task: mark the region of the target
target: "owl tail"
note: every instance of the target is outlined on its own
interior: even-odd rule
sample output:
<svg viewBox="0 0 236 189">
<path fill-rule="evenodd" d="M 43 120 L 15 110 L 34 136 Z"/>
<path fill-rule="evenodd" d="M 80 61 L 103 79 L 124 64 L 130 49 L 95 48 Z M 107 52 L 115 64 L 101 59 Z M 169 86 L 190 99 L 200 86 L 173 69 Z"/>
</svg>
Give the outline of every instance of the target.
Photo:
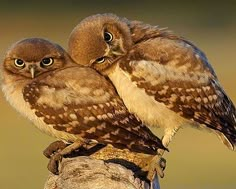
<svg viewBox="0 0 236 189">
<path fill-rule="evenodd" d="M 236 136 L 234 135 L 230 135 L 224 134 L 218 131 L 216 131 L 217 136 L 218 136 L 223 143 L 224 144 L 231 150 L 236 151 Z"/>
</svg>

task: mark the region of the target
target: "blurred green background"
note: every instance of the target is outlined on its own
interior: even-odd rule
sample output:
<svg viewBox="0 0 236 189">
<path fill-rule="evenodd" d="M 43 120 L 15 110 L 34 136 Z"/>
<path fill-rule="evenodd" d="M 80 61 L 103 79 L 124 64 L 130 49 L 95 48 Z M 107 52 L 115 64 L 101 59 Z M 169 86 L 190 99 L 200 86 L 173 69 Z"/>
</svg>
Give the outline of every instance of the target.
<svg viewBox="0 0 236 189">
<path fill-rule="evenodd" d="M 236 100 L 236 89 L 235 84 L 236 76 L 236 64 L 235 60 L 236 44 L 236 5 L 235 1 L 224 1 L 220 2 L 212 1 L 208 2 L 200 1 L 196 3 L 188 1 L 117 1 L 113 0 L 107 1 L 99 0 L 101 1 L 42 1 L 30 2 L 22 0 L 20 1 L 13 1 L 9 0 L 6 2 L 0 1 L 0 61 L 2 61 L 5 52 L 12 43 L 23 38 L 32 37 L 44 37 L 56 42 L 67 48 L 67 42 L 68 36 L 73 28 L 81 19 L 92 14 L 98 13 L 113 12 L 120 16 L 143 21 L 147 23 L 158 25 L 164 27 L 168 26 L 170 29 L 192 41 L 206 53 L 217 74 L 222 85 L 235 104 Z M 163 189 L 175 188 L 208 189 L 213 188 L 236 189 L 236 153 L 228 150 L 218 139 L 214 134 L 197 130 L 196 129 L 188 128 L 179 131 L 173 142 L 170 146 L 170 153 L 166 154 L 167 162 L 167 167 L 165 171 L 165 178 L 159 180 Z M 47 167 L 47 159 L 41 154 L 44 149 L 53 139 L 43 134 L 39 131 L 27 120 L 19 115 L 5 100 L 0 92 L 0 126 L 1 130 L 0 135 L 0 188 L 15 189 L 42 189 L 48 174 Z"/>
</svg>

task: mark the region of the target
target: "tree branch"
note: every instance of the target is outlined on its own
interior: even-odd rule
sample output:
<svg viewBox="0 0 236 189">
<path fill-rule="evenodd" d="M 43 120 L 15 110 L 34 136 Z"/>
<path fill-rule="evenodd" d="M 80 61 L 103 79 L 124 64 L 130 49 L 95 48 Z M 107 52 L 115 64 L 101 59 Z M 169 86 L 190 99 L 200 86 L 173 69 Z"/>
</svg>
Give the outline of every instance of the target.
<svg viewBox="0 0 236 189">
<path fill-rule="evenodd" d="M 135 175 L 132 171 L 128 169 L 121 165 L 114 163 L 109 163 L 102 160 L 97 160 L 90 157 L 80 156 L 81 157 L 67 158 L 63 159 L 59 168 L 61 173 L 58 175 L 54 175 L 50 173 L 45 185 L 44 189 L 92 189 L 90 188 L 97 189 L 109 189 L 107 188 L 116 189 L 147 189 L 151 188 L 148 182 L 144 181 L 137 177 Z M 159 184 L 156 176 L 152 184 L 152 189 L 159 189 Z"/>
<path fill-rule="evenodd" d="M 46 182 L 44 189 L 108 189 L 108 188 L 115 189 L 160 189 L 157 175 L 150 185 L 149 181 L 146 178 L 147 173 L 143 172 L 140 167 L 142 167 L 142 162 L 149 161 L 146 159 L 150 158 L 150 155 L 139 154 L 135 153 L 125 150 L 114 149 L 113 147 L 107 147 L 102 149 L 97 152 L 89 155 L 87 150 L 80 150 L 80 155 L 75 155 L 75 157 L 63 158 L 59 166 L 59 175 L 55 175 L 50 173 Z"/>
</svg>

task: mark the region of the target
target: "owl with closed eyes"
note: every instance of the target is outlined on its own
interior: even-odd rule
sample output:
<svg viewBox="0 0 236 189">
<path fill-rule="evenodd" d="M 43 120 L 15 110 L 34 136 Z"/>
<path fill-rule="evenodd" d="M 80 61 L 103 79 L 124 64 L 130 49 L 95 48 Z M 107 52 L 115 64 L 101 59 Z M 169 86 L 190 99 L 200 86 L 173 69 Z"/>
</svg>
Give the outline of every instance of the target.
<svg viewBox="0 0 236 189">
<path fill-rule="evenodd" d="M 137 21 L 130 21 L 112 14 L 97 14 L 84 19 L 73 29 L 69 39 L 69 47 L 68 51 L 72 58 L 79 63 L 93 68 L 106 77 L 110 79 L 129 111 L 134 114 L 144 123 L 157 135 L 156 128 L 160 127 L 164 129 L 163 143 L 166 148 L 173 137 L 180 127 L 191 126 L 198 128 L 205 128 L 216 133 L 223 143 L 233 151 L 236 145 L 236 111 L 234 105 L 219 83 L 218 79 L 205 54 L 191 42 L 164 29 Z"/>
<path fill-rule="evenodd" d="M 166 150 L 160 139 L 153 135 L 151 131 L 137 119 L 133 114 L 129 113 L 115 89 L 107 80 L 94 70 L 90 68 L 81 66 L 73 62 L 63 48 L 56 44 L 47 40 L 39 38 L 28 38 L 15 43 L 6 54 L 1 69 L 3 79 L 2 84 L 2 89 L 8 102 L 19 112 L 27 118 L 38 128 L 43 132 L 62 141 L 64 141 L 70 144 L 60 152 L 60 155 L 65 155 L 71 151 L 85 144 L 110 144 L 119 149 L 128 149 L 132 151 L 146 154 L 157 155 L 156 150 L 160 148 Z M 57 170 L 53 173 L 58 173 Z"/>
</svg>

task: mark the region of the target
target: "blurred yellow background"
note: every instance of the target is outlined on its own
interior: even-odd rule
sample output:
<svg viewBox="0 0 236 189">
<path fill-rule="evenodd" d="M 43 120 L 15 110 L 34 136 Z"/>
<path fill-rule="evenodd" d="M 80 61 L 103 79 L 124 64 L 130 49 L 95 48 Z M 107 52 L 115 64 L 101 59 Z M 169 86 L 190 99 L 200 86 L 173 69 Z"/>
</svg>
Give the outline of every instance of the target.
<svg viewBox="0 0 236 189">
<path fill-rule="evenodd" d="M 120 16 L 143 21 L 152 24 L 164 27 L 168 26 L 170 29 L 192 41 L 206 53 L 219 78 L 222 85 L 235 104 L 236 100 L 236 64 L 235 60 L 236 44 L 236 4 L 231 1 L 213 2 L 215 3 L 197 1 L 197 3 L 175 1 L 166 3 L 158 1 L 117 1 L 113 0 L 107 1 L 102 0 L 98 1 L 50 1 L 30 2 L 22 0 L 20 1 L 13 1 L 9 0 L 6 2 L 0 1 L 0 61 L 2 61 L 5 52 L 12 43 L 23 38 L 34 37 L 43 37 L 56 42 L 67 48 L 67 42 L 68 36 L 73 28 L 81 19 L 92 14 L 98 13 L 113 12 Z M 166 154 L 167 163 L 167 167 L 165 171 L 165 178 L 160 179 L 161 189 L 168 189 L 172 188 L 179 189 L 185 188 L 198 189 L 200 188 L 209 189 L 213 188 L 236 189 L 236 153 L 228 150 L 218 139 L 214 134 L 190 128 L 188 129 L 181 129 L 170 146 L 170 153 Z M 47 167 L 47 159 L 42 155 L 42 151 L 54 139 L 47 136 L 39 131 L 27 120 L 19 115 L 5 100 L 0 92 L 0 147 L 1 151 L 0 160 L 0 188 L 15 189 L 42 189 L 48 174 Z"/>
</svg>

